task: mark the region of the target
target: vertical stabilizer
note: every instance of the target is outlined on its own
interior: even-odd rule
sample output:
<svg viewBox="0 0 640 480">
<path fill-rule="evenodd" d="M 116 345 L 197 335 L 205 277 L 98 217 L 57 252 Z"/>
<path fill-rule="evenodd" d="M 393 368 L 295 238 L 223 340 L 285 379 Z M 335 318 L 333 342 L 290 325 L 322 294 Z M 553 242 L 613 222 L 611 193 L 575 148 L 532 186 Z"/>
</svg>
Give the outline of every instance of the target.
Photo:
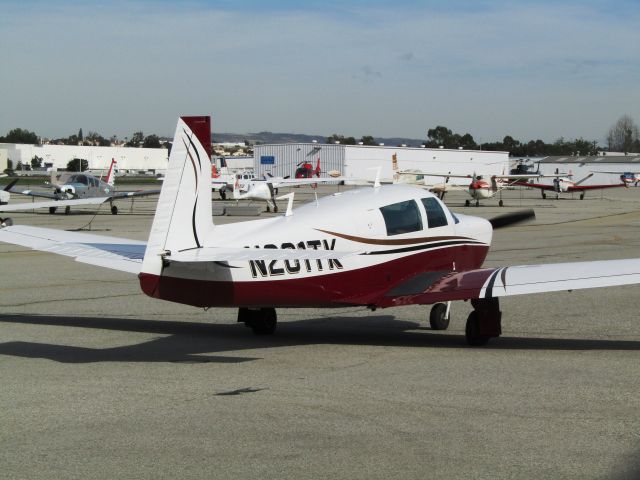
<svg viewBox="0 0 640 480">
<path fill-rule="evenodd" d="M 159 199 L 148 242 L 141 272 L 160 276 L 162 268 L 162 259 L 160 255 L 168 251 L 177 252 L 202 247 L 204 239 L 208 236 L 213 228 L 211 198 L 211 166 L 209 153 L 211 149 L 211 135 L 210 116 L 196 116 L 192 117 L 181 117 L 178 122 L 171 150 L 168 166 Z"/>
<path fill-rule="evenodd" d="M 115 166 L 117 162 L 113 157 L 105 180 L 105 181 L 109 186 L 113 187 L 115 183 Z"/>
</svg>

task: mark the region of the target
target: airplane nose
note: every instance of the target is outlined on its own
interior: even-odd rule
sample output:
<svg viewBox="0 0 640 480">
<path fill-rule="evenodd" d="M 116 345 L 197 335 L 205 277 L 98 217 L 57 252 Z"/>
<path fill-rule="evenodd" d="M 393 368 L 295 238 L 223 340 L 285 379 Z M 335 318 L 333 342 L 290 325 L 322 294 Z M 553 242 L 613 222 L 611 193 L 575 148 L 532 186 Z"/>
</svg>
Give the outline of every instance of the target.
<svg viewBox="0 0 640 480">
<path fill-rule="evenodd" d="M 473 238 L 489 245 L 492 239 L 493 229 L 490 222 L 484 218 L 459 214 L 456 215 L 460 221 L 456 226 L 456 233 L 461 236 L 466 237 Z"/>
</svg>

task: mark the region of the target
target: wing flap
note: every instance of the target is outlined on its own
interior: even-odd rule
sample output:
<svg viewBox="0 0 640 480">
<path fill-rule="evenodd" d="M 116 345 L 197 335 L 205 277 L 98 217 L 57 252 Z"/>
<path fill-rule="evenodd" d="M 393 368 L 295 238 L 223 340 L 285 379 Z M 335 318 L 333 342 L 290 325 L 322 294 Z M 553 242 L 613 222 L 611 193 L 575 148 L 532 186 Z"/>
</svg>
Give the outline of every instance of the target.
<svg viewBox="0 0 640 480">
<path fill-rule="evenodd" d="M 463 272 L 435 272 L 439 275 L 418 275 L 406 280 L 386 293 L 380 303 L 381 306 L 392 306 L 412 304 L 430 304 L 438 302 L 479 298 L 490 298 L 528 294 L 636 284 L 640 283 L 640 259 L 617 260 L 517 266 L 474 270 Z"/>
</svg>

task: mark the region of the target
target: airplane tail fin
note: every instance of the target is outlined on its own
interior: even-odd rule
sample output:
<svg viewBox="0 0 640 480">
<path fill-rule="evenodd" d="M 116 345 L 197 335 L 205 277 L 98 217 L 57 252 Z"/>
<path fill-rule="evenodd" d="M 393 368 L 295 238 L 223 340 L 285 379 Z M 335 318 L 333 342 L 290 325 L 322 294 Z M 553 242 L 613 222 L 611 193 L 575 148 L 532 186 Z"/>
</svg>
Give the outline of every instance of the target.
<svg viewBox="0 0 640 480">
<path fill-rule="evenodd" d="M 175 252 L 202 247 L 204 240 L 213 229 L 211 195 L 211 166 L 210 162 L 211 144 L 211 130 L 210 117 L 206 116 L 180 117 L 177 125 L 165 177 L 159 198 L 143 262 L 141 277 L 142 290 L 152 296 L 156 286 L 156 280 L 148 275 L 160 275 L 162 271 L 162 256 Z"/>
<path fill-rule="evenodd" d="M 117 162 L 113 157 L 105 180 L 105 181 L 109 186 L 113 187 L 115 183 L 115 166 Z"/>
</svg>

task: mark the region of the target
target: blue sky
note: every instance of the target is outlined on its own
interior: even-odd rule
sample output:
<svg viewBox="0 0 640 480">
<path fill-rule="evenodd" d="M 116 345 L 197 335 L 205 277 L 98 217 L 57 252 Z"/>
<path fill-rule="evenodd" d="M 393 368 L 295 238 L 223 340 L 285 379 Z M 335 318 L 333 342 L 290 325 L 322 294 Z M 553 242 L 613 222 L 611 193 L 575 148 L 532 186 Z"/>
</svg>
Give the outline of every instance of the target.
<svg viewBox="0 0 640 480">
<path fill-rule="evenodd" d="M 0 134 L 14 127 L 26 128 L 44 136 L 66 136 L 80 129 L 124 137 L 139 129 L 147 133 L 170 134 L 180 114 L 212 114 L 214 131 L 228 132 L 279 131 L 320 134 L 426 137 L 426 130 L 440 124 L 460 133 L 470 132 L 478 142 L 496 140 L 507 134 L 523 140 L 585 137 L 603 142 L 607 129 L 624 113 L 640 122 L 640 6 L 638 1 L 435 1 L 256 1 L 185 1 L 84 2 L 56 1 L 0 1 L 0 42 L 2 105 L 0 112 Z"/>
</svg>

